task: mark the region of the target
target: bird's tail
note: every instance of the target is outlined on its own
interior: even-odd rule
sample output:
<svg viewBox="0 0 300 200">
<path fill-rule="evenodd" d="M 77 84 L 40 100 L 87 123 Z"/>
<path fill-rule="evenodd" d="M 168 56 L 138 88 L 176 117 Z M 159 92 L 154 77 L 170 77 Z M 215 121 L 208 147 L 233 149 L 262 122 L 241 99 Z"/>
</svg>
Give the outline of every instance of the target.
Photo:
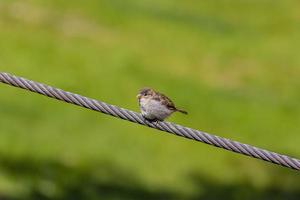
<svg viewBox="0 0 300 200">
<path fill-rule="evenodd" d="M 184 114 L 188 114 L 188 112 L 184 110 L 180 109 L 175 108 L 177 109 L 175 110 Z"/>
</svg>

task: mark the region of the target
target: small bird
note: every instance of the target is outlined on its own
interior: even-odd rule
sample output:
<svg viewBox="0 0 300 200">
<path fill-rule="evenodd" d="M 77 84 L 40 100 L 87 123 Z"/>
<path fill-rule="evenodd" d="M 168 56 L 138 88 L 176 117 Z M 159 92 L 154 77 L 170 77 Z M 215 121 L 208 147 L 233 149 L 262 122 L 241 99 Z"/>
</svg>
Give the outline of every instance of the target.
<svg viewBox="0 0 300 200">
<path fill-rule="evenodd" d="M 150 88 L 144 88 L 139 91 L 137 97 L 141 111 L 142 116 L 148 120 L 151 121 L 162 121 L 172 114 L 173 113 L 177 111 L 183 113 L 183 114 L 187 114 L 187 112 L 183 110 L 176 108 L 173 102 L 166 96 Z"/>
</svg>

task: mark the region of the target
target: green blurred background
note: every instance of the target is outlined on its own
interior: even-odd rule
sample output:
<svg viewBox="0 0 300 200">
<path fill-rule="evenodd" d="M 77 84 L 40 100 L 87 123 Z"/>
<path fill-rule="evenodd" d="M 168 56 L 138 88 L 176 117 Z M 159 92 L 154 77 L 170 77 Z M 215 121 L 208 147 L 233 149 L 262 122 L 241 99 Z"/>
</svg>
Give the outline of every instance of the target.
<svg viewBox="0 0 300 200">
<path fill-rule="evenodd" d="M 209 1 L 183 0 L 76 0 L 72 1 L 60 0 L 0 0 L 0 71 L 4 71 L 137 111 L 136 93 L 142 86 L 150 86 L 168 95 L 181 107 L 190 112 L 188 116 L 173 114 L 170 121 L 299 158 L 300 126 L 300 77 L 300 3 L 296 0 L 213 0 Z M 0 199 L 7 199 L 213 199 L 300 199 L 300 177 L 299 172 L 285 168 L 140 126 L 1 84 L 0 91 Z"/>
</svg>

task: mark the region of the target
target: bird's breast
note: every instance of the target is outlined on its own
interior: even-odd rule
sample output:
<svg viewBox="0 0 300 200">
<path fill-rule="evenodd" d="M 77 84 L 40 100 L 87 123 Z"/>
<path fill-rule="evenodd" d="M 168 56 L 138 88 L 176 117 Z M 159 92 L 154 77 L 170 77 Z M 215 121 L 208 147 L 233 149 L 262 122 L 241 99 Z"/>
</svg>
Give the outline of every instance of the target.
<svg viewBox="0 0 300 200">
<path fill-rule="evenodd" d="M 163 120 L 170 115 L 173 111 L 169 109 L 164 105 L 160 102 L 156 100 L 150 99 L 151 98 L 147 99 L 142 98 L 140 101 L 140 105 L 142 114 L 143 116 L 149 119 L 156 119 Z"/>
</svg>

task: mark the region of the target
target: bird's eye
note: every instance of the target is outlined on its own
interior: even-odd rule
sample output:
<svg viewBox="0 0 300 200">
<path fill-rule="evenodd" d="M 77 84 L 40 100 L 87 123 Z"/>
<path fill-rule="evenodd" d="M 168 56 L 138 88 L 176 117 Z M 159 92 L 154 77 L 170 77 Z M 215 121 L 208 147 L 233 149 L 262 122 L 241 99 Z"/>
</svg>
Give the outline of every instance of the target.
<svg viewBox="0 0 300 200">
<path fill-rule="evenodd" d="M 144 94 L 143 96 L 147 96 L 149 94 L 145 93 Z"/>
</svg>

